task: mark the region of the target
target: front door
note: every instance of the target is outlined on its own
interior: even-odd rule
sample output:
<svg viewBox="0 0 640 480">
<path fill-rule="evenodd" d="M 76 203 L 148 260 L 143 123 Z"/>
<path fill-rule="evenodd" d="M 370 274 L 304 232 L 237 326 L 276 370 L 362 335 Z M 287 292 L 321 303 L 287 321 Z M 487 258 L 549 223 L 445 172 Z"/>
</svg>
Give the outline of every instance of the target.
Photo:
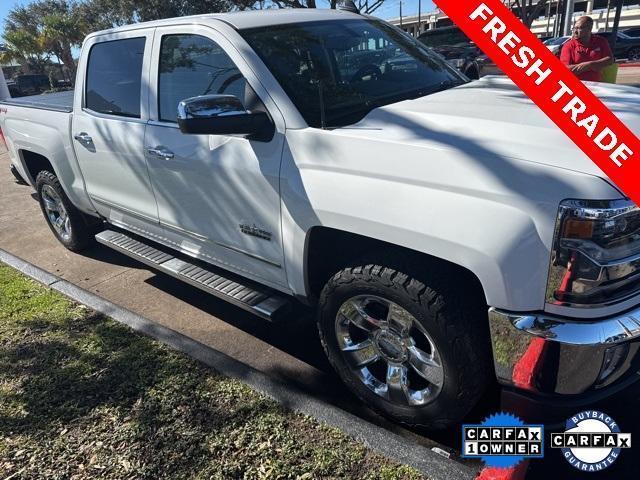
<svg viewBox="0 0 640 480">
<path fill-rule="evenodd" d="M 87 192 L 99 212 L 116 223 L 132 226 L 150 223 L 158 225 L 157 207 L 148 173 L 143 145 L 146 122 L 148 118 L 147 106 L 148 90 L 146 82 L 153 38 L 153 29 L 144 29 L 90 38 L 84 48 L 88 52 L 79 66 L 79 71 L 86 72 L 82 83 L 76 86 L 84 93 L 77 96 L 72 123 L 74 149 L 84 177 Z"/>
<path fill-rule="evenodd" d="M 157 101 L 151 101 L 151 119 L 146 129 L 145 144 L 150 175 L 158 205 L 159 219 L 167 238 L 188 253 L 249 277 L 277 287 L 285 284 L 280 223 L 279 173 L 284 137 L 284 123 L 278 111 L 268 111 L 276 125 L 276 133 L 270 142 L 253 141 L 239 136 L 207 135 L 190 135 L 181 133 L 176 123 L 177 107 L 180 100 L 204 94 L 224 94 L 237 96 L 247 109 L 267 109 L 252 87 L 257 81 L 251 75 L 237 51 L 212 28 L 193 26 L 157 28 L 152 61 L 152 84 L 157 92 Z"/>
</svg>

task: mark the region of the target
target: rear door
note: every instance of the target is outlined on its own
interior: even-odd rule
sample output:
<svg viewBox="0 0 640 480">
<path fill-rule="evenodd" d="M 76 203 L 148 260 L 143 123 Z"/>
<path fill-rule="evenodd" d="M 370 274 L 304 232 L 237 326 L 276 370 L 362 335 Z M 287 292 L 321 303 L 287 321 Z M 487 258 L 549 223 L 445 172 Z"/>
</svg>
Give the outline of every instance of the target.
<svg viewBox="0 0 640 480">
<path fill-rule="evenodd" d="M 153 29 L 141 29 L 110 35 L 90 38 L 83 48 L 89 53 L 84 56 L 79 68 L 85 74 L 80 76 L 83 80 L 76 88 L 81 89 L 82 95 L 76 95 L 72 125 L 75 152 L 83 174 L 87 191 L 98 211 L 106 217 L 126 226 L 142 226 L 149 222 L 158 224 L 157 207 L 149 176 L 143 148 L 145 125 L 148 119 L 148 69 L 153 40 Z"/>
<path fill-rule="evenodd" d="M 150 107 L 151 116 L 145 138 L 150 175 L 158 203 L 159 219 L 168 239 L 181 246 L 183 251 L 275 287 L 285 284 L 280 222 L 279 174 L 284 140 L 284 121 L 279 111 L 235 47 L 215 30 L 209 27 L 184 25 L 173 27 L 158 27 L 155 35 L 150 88 L 157 93 Z M 261 109 L 267 111 L 276 125 L 275 135 L 270 142 L 253 141 L 240 136 L 218 135 L 190 135 L 181 133 L 177 124 L 177 107 L 180 100 L 204 94 L 223 94 L 237 96 L 247 109 Z"/>
</svg>

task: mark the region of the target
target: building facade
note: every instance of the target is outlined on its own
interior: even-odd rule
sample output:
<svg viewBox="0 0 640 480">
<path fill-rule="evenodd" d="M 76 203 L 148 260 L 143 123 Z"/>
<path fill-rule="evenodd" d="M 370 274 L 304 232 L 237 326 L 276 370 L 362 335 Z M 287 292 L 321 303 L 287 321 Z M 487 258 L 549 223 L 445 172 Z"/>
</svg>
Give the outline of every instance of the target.
<svg viewBox="0 0 640 480">
<path fill-rule="evenodd" d="M 594 30 L 599 32 L 610 30 L 613 26 L 615 11 L 615 0 L 584 0 L 575 2 L 574 17 L 589 15 L 593 18 L 595 23 Z M 416 15 L 399 17 L 387 20 L 391 23 L 398 26 L 406 32 L 413 36 L 417 36 L 426 30 L 453 25 L 452 21 L 441 11 L 437 10 Z M 551 0 L 543 9 L 542 13 L 532 24 L 532 31 L 539 36 L 555 36 L 562 31 L 562 12 L 564 8 L 562 0 Z M 625 0 L 625 4 L 622 14 L 620 24 L 621 29 L 640 26 L 640 0 Z M 514 1 L 505 0 L 505 4 L 511 3 L 511 7 L 517 15 Z"/>
</svg>

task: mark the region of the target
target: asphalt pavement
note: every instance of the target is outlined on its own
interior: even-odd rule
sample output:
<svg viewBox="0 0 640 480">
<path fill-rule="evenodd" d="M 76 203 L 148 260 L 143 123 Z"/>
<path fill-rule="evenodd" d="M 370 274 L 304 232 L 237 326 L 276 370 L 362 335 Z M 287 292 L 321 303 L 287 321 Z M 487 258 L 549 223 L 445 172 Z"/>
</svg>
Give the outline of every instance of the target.
<svg viewBox="0 0 640 480">
<path fill-rule="evenodd" d="M 628 66 L 620 68 L 618 74 L 618 83 L 622 84 L 635 86 L 640 88 L 640 64 L 637 66 Z"/>
</svg>

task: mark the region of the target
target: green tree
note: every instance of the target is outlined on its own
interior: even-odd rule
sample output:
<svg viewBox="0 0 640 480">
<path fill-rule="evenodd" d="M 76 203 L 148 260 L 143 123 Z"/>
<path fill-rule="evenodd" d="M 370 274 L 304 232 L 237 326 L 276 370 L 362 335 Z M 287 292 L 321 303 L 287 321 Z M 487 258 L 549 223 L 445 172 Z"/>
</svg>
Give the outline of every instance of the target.
<svg viewBox="0 0 640 480">
<path fill-rule="evenodd" d="M 520 18 L 527 27 L 531 27 L 533 21 L 539 17 L 547 6 L 550 0 L 513 0 L 509 2 L 510 6 Z"/>
<path fill-rule="evenodd" d="M 88 32 L 88 27 L 82 20 L 76 7 L 72 7 L 65 11 L 51 13 L 42 17 L 41 34 L 40 38 L 46 50 L 53 53 L 56 57 L 60 59 L 68 69 L 72 78 L 75 78 L 76 69 L 76 65 L 72 55 L 72 47 L 77 47 L 81 45 L 83 39 Z"/>
<path fill-rule="evenodd" d="M 266 1 L 262 0 L 234 0 L 233 3 L 239 10 L 269 8 L 273 7 L 280 8 L 320 8 L 327 7 L 334 9 L 344 3 L 344 0 L 270 0 Z M 364 14 L 372 14 L 383 4 L 384 0 L 353 0 L 356 7 Z"/>
<path fill-rule="evenodd" d="M 81 6 L 87 18 L 91 18 L 92 29 L 103 29 L 126 24 L 175 17 L 200 14 L 226 12 L 235 8 L 231 0 L 147 0 L 143 1 L 133 0 L 89 0 Z"/>
<path fill-rule="evenodd" d="M 88 24 L 82 20 L 82 12 L 74 1 L 60 0 L 37 0 L 27 5 L 16 7 L 10 11 L 5 22 L 5 29 L 3 38 L 7 45 L 7 54 L 13 59 L 25 62 L 33 71 L 33 65 L 38 65 L 37 71 L 43 74 L 43 67 L 53 55 L 64 63 L 72 79 L 75 78 L 76 65 L 72 55 L 72 49 L 80 45 L 89 28 Z"/>
<path fill-rule="evenodd" d="M 89 0 L 81 7 L 87 12 L 86 17 L 92 19 L 92 24 L 97 30 L 130 23 L 190 15 L 225 12 L 236 10 L 244 10 L 278 8 L 309 8 L 326 7 L 335 8 L 344 0 L 193 0 L 189 1 L 179 0 L 148 0 L 144 1 L 132 0 Z M 356 5 L 364 13 L 372 13 L 382 4 L 384 0 L 355 0 Z"/>
<path fill-rule="evenodd" d="M 7 63 L 15 62 L 22 65 L 25 73 L 44 73 L 44 66 L 48 60 L 48 56 L 41 46 L 38 38 L 26 31 L 7 31 L 3 37 L 5 44 L 4 52 L 0 52 L 0 62 Z"/>
</svg>

